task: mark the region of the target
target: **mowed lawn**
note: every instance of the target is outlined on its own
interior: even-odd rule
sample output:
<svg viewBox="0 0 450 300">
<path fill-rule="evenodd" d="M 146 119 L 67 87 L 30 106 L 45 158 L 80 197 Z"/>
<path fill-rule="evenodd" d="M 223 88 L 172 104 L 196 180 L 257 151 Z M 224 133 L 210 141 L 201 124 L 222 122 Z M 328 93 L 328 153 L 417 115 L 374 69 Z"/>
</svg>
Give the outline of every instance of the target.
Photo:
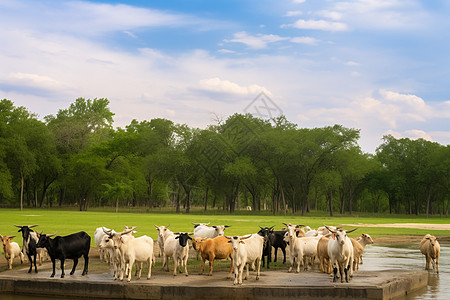
<svg viewBox="0 0 450 300">
<path fill-rule="evenodd" d="M 315 228 L 325 225 L 358 224 L 419 223 L 450 224 L 450 218 L 409 218 L 402 216 L 398 218 L 394 217 L 327 217 L 316 216 L 312 217 L 259 215 L 254 212 L 250 212 L 245 215 L 223 215 L 152 213 L 109 212 L 87 211 L 88 212 L 38 209 L 26 209 L 22 211 L 15 209 L 0 209 L 0 235 L 18 235 L 14 240 L 22 245 L 22 238 L 13 225 L 40 225 L 33 230 L 45 233 L 56 233 L 61 236 L 85 230 L 92 238 L 91 243 L 95 247 L 94 232 L 97 227 L 104 226 L 119 231 L 124 230 L 124 225 L 133 226 L 138 226 L 136 236 L 147 235 L 157 240 L 157 232 L 154 225 L 170 225 L 170 229 L 175 232 L 193 232 L 192 222 L 203 222 L 212 225 L 232 225 L 225 232 L 229 235 L 243 235 L 258 232 L 259 226 L 268 227 L 275 226 L 275 230 L 280 230 L 284 227 L 283 223 L 303 224 Z M 349 236 L 358 236 L 362 233 L 367 233 L 374 237 L 405 235 L 423 236 L 428 233 L 438 236 L 450 236 L 450 230 L 440 230 L 397 228 L 385 228 L 361 227 Z M 354 227 L 344 227 L 344 229 L 351 229 Z"/>
</svg>

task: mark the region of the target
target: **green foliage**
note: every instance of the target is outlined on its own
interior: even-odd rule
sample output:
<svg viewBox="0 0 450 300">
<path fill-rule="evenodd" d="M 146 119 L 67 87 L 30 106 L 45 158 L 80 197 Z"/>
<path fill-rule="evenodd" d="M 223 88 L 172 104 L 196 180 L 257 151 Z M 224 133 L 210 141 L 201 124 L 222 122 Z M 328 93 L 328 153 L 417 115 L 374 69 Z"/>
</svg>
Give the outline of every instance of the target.
<svg viewBox="0 0 450 300">
<path fill-rule="evenodd" d="M 114 113 L 110 111 L 108 99 L 78 99 L 67 108 L 59 110 L 57 114 L 45 117 L 45 123 L 37 119 L 34 114 L 6 99 L 0 101 L 0 207 L 33 207 L 72 206 L 81 211 L 101 207 L 110 207 L 117 211 L 135 207 L 147 210 L 164 210 L 189 213 L 200 208 L 220 214 L 241 214 L 242 208 L 250 206 L 252 210 L 265 215 L 306 215 L 319 210 L 333 216 L 365 212 L 449 215 L 450 147 L 423 140 L 397 139 L 387 135 L 374 156 L 363 153 L 358 144 L 360 130 L 337 125 L 315 128 L 300 128 L 283 116 L 270 120 L 259 119 L 249 114 L 234 114 L 202 130 L 159 118 L 141 121 L 133 120 L 124 128 L 112 129 Z"/>
</svg>

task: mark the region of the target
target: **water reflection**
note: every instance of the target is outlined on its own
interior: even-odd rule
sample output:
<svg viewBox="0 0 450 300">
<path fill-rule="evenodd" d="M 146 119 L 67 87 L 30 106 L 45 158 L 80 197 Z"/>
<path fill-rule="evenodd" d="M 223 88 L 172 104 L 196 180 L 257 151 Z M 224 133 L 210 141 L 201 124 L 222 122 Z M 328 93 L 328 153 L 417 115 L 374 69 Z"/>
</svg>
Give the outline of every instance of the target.
<svg viewBox="0 0 450 300">
<path fill-rule="evenodd" d="M 376 270 L 380 271 L 388 269 L 421 270 L 425 269 L 425 259 L 419 249 L 418 245 L 398 246 L 389 246 L 367 245 L 363 259 L 364 263 L 360 266 L 360 270 Z M 434 271 L 429 271 L 428 286 L 425 291 L 414 293 L 402 298 L 406 300 L 419 299 L 450 299 L 450 285 L 447 284 L 450 282 L 450 271 L 446 267 L 449 263 L 450 247 L 447 245 L 441 245 L 441 250 L 439 264 L 439 269 L 440 273 L 438 274 Z"/>
</svg>

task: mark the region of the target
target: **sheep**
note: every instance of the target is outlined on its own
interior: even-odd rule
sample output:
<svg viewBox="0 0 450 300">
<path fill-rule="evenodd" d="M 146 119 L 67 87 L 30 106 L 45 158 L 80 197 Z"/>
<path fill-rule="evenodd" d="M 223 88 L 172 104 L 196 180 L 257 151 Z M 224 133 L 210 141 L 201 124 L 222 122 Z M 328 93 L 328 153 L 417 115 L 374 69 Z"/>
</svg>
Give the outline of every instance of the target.
<svg viewBox="0 0 450 300">
<path fill-rule="evenodd" d="M 425 255 L 426 261 L 425 269 L 428 270 L 432 269 L 436 269 L 436 273 L 439 273 L 439 269 L 438 264 L 439 266 L 440 249 L 440 245 L 435 236 L 429 235 L 431 234 L 426 234 L 419 244 L 421 253 Z"/>
<path fill-rule="evenodd" d="M 0 234 L 0 238 L 2 241 L 3 245 L 3 249 L 5 257 L 8 263 L 8 269 L 11 270 L 12 268 L 12 264 L 15 257 L 19 257 L 21 262 L 21 264 L 23 264 L 24 258 L 24 256 L 19 246 L 16 242 L 11 242 L 11 240 L 16 236 L 4 236 Z"/>
</svg>

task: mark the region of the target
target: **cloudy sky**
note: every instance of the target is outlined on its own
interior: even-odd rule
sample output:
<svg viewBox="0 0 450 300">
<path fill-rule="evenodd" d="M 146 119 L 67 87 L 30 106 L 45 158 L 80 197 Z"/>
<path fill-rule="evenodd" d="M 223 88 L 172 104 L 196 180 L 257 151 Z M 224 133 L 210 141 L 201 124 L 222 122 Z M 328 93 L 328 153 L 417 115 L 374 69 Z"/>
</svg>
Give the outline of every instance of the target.
<svg viewBox="0 0 450 300">
<path fill-rule="evenodd" d="M 365 152 L 374 152 L 384 134 L 391 134 L 397 137 L 423 138 L 445 144 L 450 144 L 450 10 L 449 0 L 206 0 L 100 1 L 0 0 L 0 98 L 12 100 L 16 106 L 24 106 L 42 117 L 67 107 L 77 98 L 108 98 L 115 117 L 115 127 L 124 127 L 133 119 L 169 118 L 175 122 L 202 128 L 234 113 L 247 112 L 264 117 L 281 113 L 301 127 L 318 127 L 336 124 L 361 129 L 360 145 Z"/>
</svg>

